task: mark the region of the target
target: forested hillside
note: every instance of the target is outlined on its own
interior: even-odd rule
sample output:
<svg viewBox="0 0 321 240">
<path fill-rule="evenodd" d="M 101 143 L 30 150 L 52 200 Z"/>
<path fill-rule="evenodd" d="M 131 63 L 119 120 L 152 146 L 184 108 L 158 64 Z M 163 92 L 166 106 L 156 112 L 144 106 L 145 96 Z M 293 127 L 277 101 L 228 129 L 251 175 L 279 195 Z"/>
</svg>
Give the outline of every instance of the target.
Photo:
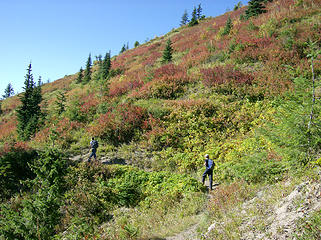
<svg viewBox="0 0 321 240">
<path fill-rule="evenodd" d="M 131 49 L 124 48 L 119 55 L 111 57 L 110 53 L 92 62 L 90 55 L 85 70 L 44 85 L 34 83 L 30 64 L 26 77 L 25 93 L 1 100 L 0 147 L 0 176 L 1 188 L 0 239 L 144 239 L 168 237 L 197 222 L 201 222 L 200 231 L 206 229 L 211 221 L 223 219 L 226 212 L 254 196 L 259 189 L 292 180 L 285 193 L 279 188 L 280 194 L 288 194 L 292 188 L 321 164 L 321 118 L 320 114 L 321 78 L 321 2 L 317 0 L 287 0 L 259 1 L 251 0 L 249 6 L 238 7 L 218 17 L 207 17 L 195 14 L 195 19 L 170 32 Z M 221 185 L 208 195 L 208 190 L 201 183 L 205 153 L 216 163 L 213 180 Z M 91 136 L 99 140 L 98 163 L 86 163 Z M 235 224 L 228 234 L 214 235 L 218 239 L 240 239 L 242 235 Z M 320 233 L 320 208 L 313 213 L 317 223 L 308 226 Z M 256 2 L 262 4 L 260 9 L 250 4 Z M 309 235 L 308 228 L 298 234 Z M 71 161 L 76 157 L 85 161 Z"/>
</svg>

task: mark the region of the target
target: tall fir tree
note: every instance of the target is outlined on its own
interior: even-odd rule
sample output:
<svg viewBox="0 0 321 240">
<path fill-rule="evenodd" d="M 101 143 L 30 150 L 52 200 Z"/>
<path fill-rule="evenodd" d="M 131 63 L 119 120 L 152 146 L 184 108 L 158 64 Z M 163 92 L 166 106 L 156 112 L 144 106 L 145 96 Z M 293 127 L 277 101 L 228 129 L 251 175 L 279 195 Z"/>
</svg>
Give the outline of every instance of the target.
<svg viewBox="0 0 321 240">
<path fill-rule="evenodd" d="M 76 83 L 82 83 L 83 79 L 83 71 L 82 67 L 81 67 L 76 80 Z"/>
<path fill-rule="evenodd" d="M 134 46 L 135 48 L 139 46 L 140 44 L 137 40 L 134 44 Z"/>
<path fill-rule="evenodd" d="M 189 23 L 190 28 L 191 27 L 194 26 L 198 24 L 197 14 L 197 10 L 194 6 L 194 9 L 192 13 L 192 18 Z"/>
<path fill-rule="evenodd" d="M 105 56 L 103 62 L 102 60 L 102 64 L 100 68 L 100 78 L 102 79 L 106 79 L 108 77 L 111 66 L 111 53 L 109 52 L 107 52 Z"/>
<path fill-rule="evenodd" d="M 199 4 L 197 9 L 196 12 L 196 16 L 198 20 L 201 19 L 202 15 L 202 9 L 201 4 Z"/>
<path fill-rule="evenodd" d="M 57 100 L 55 101 L 57 112 L 58 115 L 62 114 L 65 110 L 66 100 L 65 94 L 63 92 L 59 91 L 57 96 Z"/>
<path fill-rule="evenodd" d="M 266 0 L 250 0 L 248 3 L 248 7 L 246 11 L 245 12 L 245 19 L 249 19 L 250 17 L 257 16 L 263 13 L 267 12 L 264 5 L 264 2 L 266 2 Z"/>
<path fill-rule="evenodd" d="M 188 15 L 187 10 L 185 10 L 183 16 L 182 14 L 181 23 L 180 25 L 183 26 L 187 24 L 189 20 L 188 19 Z"/>
<path fill-rule="evenodd" d="M 13 87 L 12 87 L 11 83 L 9 83 L 6 88 L 4 92 L 3 98 L 7 98 L 13 95 L 14 93 Z"/>
<path fill-rule="evenodd" d="M 91 81 L 91 70 L 92 64 L 91 55 L 90 53 L 86 64 L 86 70 L 85 68 L 83 79 L 83 83 L 85 84 Z"/>
<path fill-rule="evenodd" d="M 33 136 L 36 132 L 38 127 L 39 121 L 42 115 L 41 111 L 40 104 L 42 100 L 41 90 L 41 86 L 36 86 L 33 78 L 31 62 L 28 67 L 26 77 L 25 75 L 24 89 L 24 93 L 20 96 L 21 105 L 18 107 L 17 112 L 18 125 L 17 129 L 19 138 L 22 140 L 29 140 L 31 136 Z"/>
<path fill-rule="evenodd" d="M 172 43 L 170 39 L 169 39 L 166 44 L 166 46 L 163 52 L 162 61 L 161 61 L 164 65 L 164 63 L 168 63 L 172 61 L 172 57 L 173 49 L 171 45 Z"/>
</svg>

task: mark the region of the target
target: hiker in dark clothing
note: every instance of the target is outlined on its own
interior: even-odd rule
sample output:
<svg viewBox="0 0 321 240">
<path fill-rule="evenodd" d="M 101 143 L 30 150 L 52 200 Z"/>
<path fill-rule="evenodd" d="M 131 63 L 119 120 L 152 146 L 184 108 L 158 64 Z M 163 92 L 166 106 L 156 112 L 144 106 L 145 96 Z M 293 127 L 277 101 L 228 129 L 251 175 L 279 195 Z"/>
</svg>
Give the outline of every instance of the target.
<svg viewBox="0 0 321 240">
<path fill-rule="evenodd" d="M 98 146 L 98 141 L 93 138 L 95 137 L 92 137 L 92 139 L 90 143 L 91 154 L 90 155 L 88 159 L 88 162 L 90 162 L 91 157 L 94 157 L 95 161 L 97 158 L 96 153 Z"/>
<path fill-rule="evenodd" d="M 209 155 L 207 153 L 205 156 L 205 161 L 204 165 L 206 166 L 206 170 L 204 172 L 202 176 L 202 182 L 204 186 L 206 175 L 208 175 L 209 176 L 210 190 L 214 189 L 212 188 L 213 184 L 213 170 L 215 165 L 213 161 L 214 160 L 209 159 Z"/>
</svg>

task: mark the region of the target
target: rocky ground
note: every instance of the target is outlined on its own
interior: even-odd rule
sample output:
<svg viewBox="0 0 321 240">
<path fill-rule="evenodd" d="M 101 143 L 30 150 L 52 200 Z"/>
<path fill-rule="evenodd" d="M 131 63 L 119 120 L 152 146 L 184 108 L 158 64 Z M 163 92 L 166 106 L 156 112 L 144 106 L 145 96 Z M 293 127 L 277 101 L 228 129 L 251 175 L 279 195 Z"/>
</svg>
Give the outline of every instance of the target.
<svg viewBox="0 0 321 240">
<path fill-rule="evenodd" d="M 310 214 L 320 210 L 321 208 L 321 170 L 319 169 L 316 176 L 293 187 L 290 181 L 282 183 L 277 191 L 273 190 L 273 186 L 269 186 L 258 192 L 255 197 L 233 210 L 231 216 L 223 219 L 219 222 L 213 222 L 208 228 L 207 232 L 201 235 L 197 232 L 198 224 L 194 225 L 182 232 L 172 237 L 166 238 L 168 240 L 181 240 L 186 239 L 190 240 L 209 239 L 218 239 L 265 240 L 281 240 L 296 239 L 297 229 L 297 222 L 301 219 L 310 216 Z M 226 232 L 232 225 L 234 228 L 233 233 L 227 234 Z"/>
<path fill-rule="evenodd" d="M 229 221 L 240 222 L 235 239 L 250 240 L 256 240 L 260 239 L 265 240 L 275 240 L 296 239 L 295 237 L 298 220 L 310 216 L 310 214 L 315 212 L 321 209 L 321 171 L 319 168 L 317 176 L 314 177 L 298 185 L 288 194 L 287 190 L 290 189 L 291 182 L 286 182 L 281 186 L 284 191 L 274 191 L 272 186 L 266 188 L 258 192 L 254 198 L 244 203 L 241 207 L 234 210 L 236 214 L 232 215 L 239 219 L 225 219 L 225 222 L 214 222 L 208 229 L 207 233 L 203 235 L 203 239 L 213 239 L 213 234 L 210 234 L 214 231 L 219 232 L 224 230 L 229 223 Z M 275 196 L 275 194 L 279 194 L 279 196 Z"/>
</svg>

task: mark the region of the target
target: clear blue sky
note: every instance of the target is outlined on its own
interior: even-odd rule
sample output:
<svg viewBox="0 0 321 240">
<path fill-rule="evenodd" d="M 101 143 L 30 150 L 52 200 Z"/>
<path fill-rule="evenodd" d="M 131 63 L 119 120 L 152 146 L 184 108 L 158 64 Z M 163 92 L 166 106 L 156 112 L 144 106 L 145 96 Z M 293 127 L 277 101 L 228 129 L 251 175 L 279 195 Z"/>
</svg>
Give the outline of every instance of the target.
<svg viewBox="0 0 321 240">
<path fill-rule="evenodd" d="M 31 61 L 35 81 L 41 75 L 43 82 L 58 80 L 65 75 L 73 74 L 79 71 L 80 67 L 84 67 L 90 52 L 93 58 L 100 54 L 104 56 L 107 51 L 111 50 L 112 55 L 117 55 L 123 45 L 128 43 L 131 49 L 135 41 L 143 43 L 148 39 L 163 35 L 172 29 L 178 27 L 185 8 L 190 16 L 194 6 L 201 4 L 205 16 L 217 16 L 223 14 L 228 9 L 232 9 L 241 0 L 117 0 L 42 0 L 0 0 L 0 97 L 2 96 L 7 85 L 11 83 L 16 93 L 22 91 L 27 66 Z M 247 4 L 248 0 L 242 0 L 242 4 Z"/>
</svg>

